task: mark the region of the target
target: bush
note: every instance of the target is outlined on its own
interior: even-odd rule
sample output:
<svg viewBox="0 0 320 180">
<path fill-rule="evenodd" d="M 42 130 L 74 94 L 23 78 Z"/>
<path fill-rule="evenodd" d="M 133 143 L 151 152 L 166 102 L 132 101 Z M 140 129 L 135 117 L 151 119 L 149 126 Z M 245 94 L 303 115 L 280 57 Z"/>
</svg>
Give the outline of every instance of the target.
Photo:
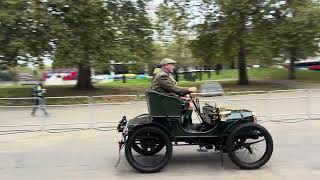
<svg viewBox="0 0 320 180">
<path fill-rule="evenodd" d="M 13 70 L 6 70 L 4 71 L 0 71 L 0 80 L 5 81 L 16 81 L 16 72 Z"/>
</svg>

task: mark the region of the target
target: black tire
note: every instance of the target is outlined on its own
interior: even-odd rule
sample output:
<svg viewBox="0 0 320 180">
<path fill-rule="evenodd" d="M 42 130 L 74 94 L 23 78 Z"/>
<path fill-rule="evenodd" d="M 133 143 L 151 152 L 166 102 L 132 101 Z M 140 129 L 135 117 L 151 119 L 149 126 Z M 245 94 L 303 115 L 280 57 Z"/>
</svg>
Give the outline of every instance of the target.
<svg viewBox="0 0 320 180">
<path fill-rule="evenodd" d="M 170 140 L 168 135 L 162 130 L 159 128 L 150 126 L 146 126 L 140 128 L 133 132 L 126 143 L 125 148 L 125 152 L 126 158 L 129 164 L 135 169 L 141 172 L 146 173 L 150 173 L 157 172 L 167 165 L 172 156 L 172 144 Z M 154 141 L 160 142 L 163 144 L 162 148 L 158 151 L 160 151 L 165 148 L 165 153 L 163 154 L 164 158 L 160 160 L 160 162 L 154 165 L 150 165 L 148 166 L 140 163 L 134 156 L 132 152 L 134 152 L 132 150 L 136 151 L 136 139 L 143 138 L 145 134 L 150 134 L 149 139 L 152 138 L 156 140 Z M 145 157 L 156 157 L 149 155 L 145 156 L 142 154 L 146 152 L 141 153 L 137 152 L 137 153 L 141 154 Z M 140 146 L 138 148 L 141 150 Z"/>
<path fill-rule="evenodd" d="M 271 136 L 269 132 L 262 126 L 258 124 L 250 123 L 245 123 L 247 124 L 242 124 L 235 128 L 229 135 L 226 143 L 226 147 L 230 158 L 236 165 L 242 169 L 255 169 L 259 168 L 269 161 L 273 151 L 273 141 Z M 243 162 L 238 155 L 242 153 L 236 152 L 243 150 L 248 152 L 248 154 L 254 155 L 256 154 L 252 152 L 257 149 L 250 146 L 252 146 L 265 141 L 265 146 L 266 146 L 263 154 L 258 160 L 251 162 Z M 254 142 L 246 142 L 249 140 L 254 140 Z M 265 139 L 257 140 L 262 137 L 262 135 Z M 261 144 L 264 145 L 264 143 Z"/>
<path fill-rule="evenodd" d="M 145 144 L 144 146 L 144 142 L 139 142 L 141 143 L 139 147 L 137 144 L 138 143 L 132 143 L 132 148 L 138 153 L 142 155 L 149 156 L 153 155 L 159 152 L 163 149 L 164 145 L 162 142 L 158 142 L 158 144 L 156 144 L 153 148 L 149 150 L 148 147 L 147 148 Z"/>
</svg>

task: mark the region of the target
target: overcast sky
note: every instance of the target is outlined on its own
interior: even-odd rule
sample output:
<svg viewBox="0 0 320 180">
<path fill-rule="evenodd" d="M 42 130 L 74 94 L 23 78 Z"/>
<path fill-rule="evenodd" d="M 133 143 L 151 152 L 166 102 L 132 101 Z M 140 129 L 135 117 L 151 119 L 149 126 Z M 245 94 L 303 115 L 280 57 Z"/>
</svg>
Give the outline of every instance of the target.
<svg viewBox="0 0 320 180">
<path fill-rule="evenodd" d="M 148 3 L 147 11 L 152 18 L 154 19 L 156 15 L 155 14 L 156 8 L 157 8 L 159 4 L 163 2 L 163 0 L 154 0 Z"/>
</svg>

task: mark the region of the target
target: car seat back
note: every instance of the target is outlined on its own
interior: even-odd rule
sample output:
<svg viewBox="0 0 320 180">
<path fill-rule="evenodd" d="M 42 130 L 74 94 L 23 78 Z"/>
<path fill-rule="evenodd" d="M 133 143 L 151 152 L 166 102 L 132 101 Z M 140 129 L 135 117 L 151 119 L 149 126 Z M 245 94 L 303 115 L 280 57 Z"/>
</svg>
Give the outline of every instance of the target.
<svg viewBox="0 0 320 180">
<path fill-rule="evenodd" d="M 153 117 L 181 117 L 184 106 L 184 102 L 179 98 L 174 96 L 172 96 L 154 91 L 147 91 L 146 94 L 146 98 L 148 106 L 149 115 Z"/>
</svg>

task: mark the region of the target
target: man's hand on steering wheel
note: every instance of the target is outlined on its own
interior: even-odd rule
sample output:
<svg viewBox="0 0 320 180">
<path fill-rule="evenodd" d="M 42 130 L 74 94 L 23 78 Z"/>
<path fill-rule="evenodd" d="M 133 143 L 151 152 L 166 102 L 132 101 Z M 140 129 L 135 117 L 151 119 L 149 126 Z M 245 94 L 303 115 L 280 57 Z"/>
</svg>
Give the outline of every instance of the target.
<svg viewBox="0 0 320 180">
<path fill-rule="evenodd" d="M 187 89 L 191 92 L 190 93 L 196 92 L 197 91 L 197 87 L 190 87 Z"/>
</svg>

